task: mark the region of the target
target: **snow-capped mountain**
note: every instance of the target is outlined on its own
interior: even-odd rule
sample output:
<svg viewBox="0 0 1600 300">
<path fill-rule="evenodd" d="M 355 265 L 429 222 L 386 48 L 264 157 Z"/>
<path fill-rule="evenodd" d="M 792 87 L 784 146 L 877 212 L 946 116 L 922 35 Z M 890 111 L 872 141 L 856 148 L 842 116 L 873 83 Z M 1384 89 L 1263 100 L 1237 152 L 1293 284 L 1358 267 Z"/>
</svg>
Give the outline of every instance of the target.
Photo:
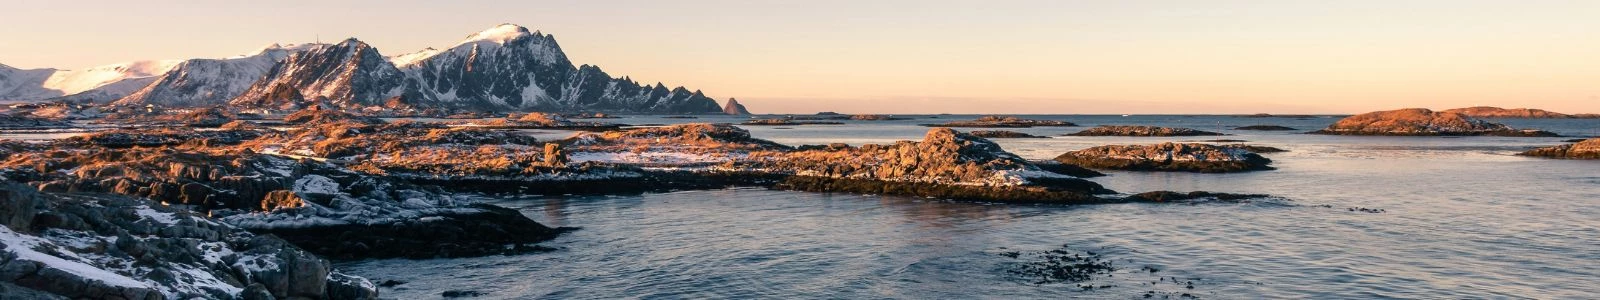
<svg viewBox="0 0 1600 300">
<path fill-rule="evenodd" d="M 715 112 L 721 110 L 716 102 L 697 91 L 692 92 L 682 87 L 669 90 L 664 85 L 642 86 L 628 78 L 614 78 L 594 66 L 573 66 L 552 35 L 533 32 L 522 26 L 503 24 L 469 36 L 463 41 L 445 50 L 430 49 L 392 58 L 407 75 L 406 90 L 401 99 L 413 105 L 426 104 L 459 109 L 501 111 L 512 110 L 565 111 L 682 112 Z"/>
<path fill-rule="evenodd" d="M 246 91 L 250 86 L 263 77 L 277 64 L 292 54 L 327 44 L 309 44 L 287 45 L 274 44 L 251 54 L 222 59 L 193 59 L 184 61 L 169 71 L 156 78 L 149 84 L 142 86 L 136 91 L 114 102 L 119 105 L 136 105 L 153 104 L 167 106 L 206 106 L 223 104 Z"/>
<path fill-rule="evenodd" d="M 135 91 L 154 81 L 155 77 L 173 68 L 181 60 L 161 60 L 157 61 L 141 61 L 100 66 L 77 70 L 42 69 L 21 70 L 0 64 L 0 87 L 0 99 L 9 100 L 41 100 L 60 97 L 71 100 L 105 102 L 119 98 Z"/>
<path fill-rule="evenodd" d="M 233 106 L 255 108 L 280 108 L 300 106 L 299 100 L 314 100 L 340 107 L 364 107 L 380 105 L 386 99 L 400 94 L 405 75 L 375 49 L 364 42 L 351 38 L 334 45 L 319 45 L 290 55 L 275 66 L 240 95 L 229 102 Z M 283 94 L 285 89 L 292 90 L 304 99 L 286 99 L 274 96 Z"/>
<path fill-rule="evenodd" d="M 29 100 L 54 99 L 112 102 L 117 105 L 154 105 L 185 107 L 231 105 L 243 108 L 299 108 L 313 101 L 344 108 L 436 109 L 478 111 L 495 111 L 713 113 L 722 111 L 717 102 L 698 91 L 660 84 L 643 85 L 627 77 L 615 78 L 593 65 L 574 66 L 552 36 L 507 23 L 469 36 L 450 48 L 425 50 L 386 58 L 374 47 L 353 38 L 337 44 L 313 44 L 269 47 L 253 54 L 230 58 L 140 62 L 105 66 L 78 71 L 62 71 L 51 69 L 22 70 L 0 65 L 0 100 Z"/>
</svg>

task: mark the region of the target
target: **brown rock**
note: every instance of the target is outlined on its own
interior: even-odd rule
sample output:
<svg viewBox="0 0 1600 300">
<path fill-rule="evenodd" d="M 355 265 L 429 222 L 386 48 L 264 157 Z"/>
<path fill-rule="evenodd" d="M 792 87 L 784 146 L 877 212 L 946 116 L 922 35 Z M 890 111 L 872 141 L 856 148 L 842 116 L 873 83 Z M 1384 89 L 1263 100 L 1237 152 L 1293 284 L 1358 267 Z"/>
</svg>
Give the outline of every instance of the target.
<svg viewBox="0 0 1600 300">
<path fill-rule="evenodd" d="M 1518 155 L 1550 158 L 1571 159 L 1600 159 L 1600 138 L 1593 138 L 1571 144 L 1540 148 L 1521 153 Z"/>
<path fill-rule="evenodd" d="M 1217 136 L 1226 135 L 1220 133 L 1196 130 L 1187 128 L 1175 128 L 1151 126 L 1122 126 L 1108 125 L 1088 129 L 1068 135 L 1075 136 L 1142 136 L 1146 137 L 1153 136 Z"/>
<path fill-rule="evenodd" d="M 1437 112 L 1426 109 L 1414 108 L 1408 109 L 1375 112 L 1357 115 L 1342 119 L 1325 129 L 1313 132 L 1317 134 L 1350 135 L 1426 136 L 1471 136 L 1484 135 L 1507 136 L 1558 136 L 1553 133 L 1534 130 L 1517 130 L 1505 125 L 1475 119 L 1459 113 L 1451 112 Z"/>
</svg>

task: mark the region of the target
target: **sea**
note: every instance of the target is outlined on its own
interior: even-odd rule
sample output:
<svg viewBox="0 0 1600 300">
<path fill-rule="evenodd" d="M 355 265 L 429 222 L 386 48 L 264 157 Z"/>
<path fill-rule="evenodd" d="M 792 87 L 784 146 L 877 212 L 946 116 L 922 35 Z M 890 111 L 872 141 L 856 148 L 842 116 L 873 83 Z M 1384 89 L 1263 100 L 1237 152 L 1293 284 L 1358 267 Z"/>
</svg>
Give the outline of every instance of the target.
<svg viewBox="0 0 1600 300">
<path fill-rule="evenodd" d="M 447 291 L 490 299 L 1259 299 L 1600 299 L 1600 161 L 1559 160 L 1514 156 L 1518 152 L 1581 137 L 1600 136 L 1600 119 L 1494 119 L 1514 127 L 1544 129 L 1572 137 L 1554 138 L 1474 137 L 1370 137 L 1303 134 L 1338 121 L 1338 116 L 1249 117 L 1205 115 L 1017 115 L 1024 118 L 1071 121 L 1082 126 L 1008 129 L 1052 138 L 995 140 L 1007 150 L 1026 158 L 1044 160 L 1074 150 L 1108 144 L 1145 144 L 1229 139 L 1290 150 L 1266 155 L 1277 170 L 1228 174 L 1105 171 L 1108 176 L 1089 179 L 1124 194 L 1161 190 L 1271 194 L 1276 198 L 1236 202 L 1022 205 L 841 193 L 817 193 L 744 188 L 610 196 L 535 195 L 481 196 L 484 202 L 516 209 L 545 225 L 579 228 L 543 244 L 555 250 L 523 255 L 421 260 L 389 259 L 337 263 L 343 272 L 397 285 L 381 287 L 382 298 L 440 299 Z M 910 115 L 899 121 L 845 121 L 843 125 L 745 126 L 756 137 L 791 145 L 839 143 L 860 144 L 920 140 L 929 128 L 918 125 L 977 118 L 973 115 Z M 1223 137 L 1074 137 L 1062 135 L 1098 125 L 1148 125 L 1190 128 L 1231 134 Z M 1040 274 L 1019 271 L 1050 262 L 1051 253 L 1087 257 L 1111 267 L 1077 280 L 1044 280 Z M 703 115 L 697 119 L 625 116 L 601 121 L 634 124 L 713 122 L 738 123 L 748 117 Z M 1300 130 L 1280 132 L 1232 130 L 1245 125 L 1281 125 Z M 534 131 L 533 135 L 553 139 L 569 133 Z"/>
</svg>

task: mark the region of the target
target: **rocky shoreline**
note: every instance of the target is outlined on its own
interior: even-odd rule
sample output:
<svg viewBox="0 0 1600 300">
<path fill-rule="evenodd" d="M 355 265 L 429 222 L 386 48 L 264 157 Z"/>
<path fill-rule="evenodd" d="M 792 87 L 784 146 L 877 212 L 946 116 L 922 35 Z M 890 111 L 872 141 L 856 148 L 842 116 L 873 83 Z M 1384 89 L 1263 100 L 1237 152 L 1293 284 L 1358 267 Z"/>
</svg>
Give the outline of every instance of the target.
<svg viewBox="0 0 1600 300">
<path fill-rule="evenodd" d="M 1564 159 L 1582 159 L 1589 160 L 1600 159 L 1600 138 L 1593 138 L 1569 144 L 1535 149 L 1517 154 L 1523 156 Z"/>
<path fill-rule="evenodd" d="M 213 111 L 194 114 L 210 124 L 228 120 L 215 129 L 197 129 L 186 125 L 110 130 L 72 138 L 38 143 L 0 141 L 0 176 L 17 183 L 11 188 L 48 195 L 99 195 L 186 214 L 209 226 L 230 228 L 232 234 L 275 237 L 271 247 L 319 261 L 379 258 L 431 258 L 518 254 L 552 250 L 539 244 L 572 229 L 547 227 L 513 210 L 477 203 L 486 194 L 619 194 L 741 187 L 908 196 L 963 201 L 1040 204 L 1087 204 L 1165 201 L 1116 193 L 1084 178 L 1103 174 L 1070 165 L 1036 163 L 1022 159 L 985 138 L 944 128 L 931 128 L 921 140 L 882 145 L 815 145 L 794 147 L 752 137 L 748 131 L 729 124 L 695 124 L 582 132 L 561 140 L 543 140 L 494 128 L 402 121 L 392 122 L 316 107 L 292 114 L 271 128 Z M 277 290 L 269 284 L 264 291 L 277 297 L 364 299 L 376 296 L 362 278 L 326 275 L 318 292 Z M 165 292 L 171 299 L 203 294 L 202 298 L 230 298 L 263 293 L 247 281 L 225 281 L 229 287 L 218 290 Z M 531 114 L 503 120 L 521 125 L 553 126 L 573 124 L 557 115 Z M 140 290 L 112 289 L 91 290 L 143 299 L 162 286 Z M 79 295 L 23 281 L 0 280 L 47 293 Z M 42 214 L 20 223 L 59 222 Z M 36 233 L 18 225 L 13 231 Z"/>
</svg>

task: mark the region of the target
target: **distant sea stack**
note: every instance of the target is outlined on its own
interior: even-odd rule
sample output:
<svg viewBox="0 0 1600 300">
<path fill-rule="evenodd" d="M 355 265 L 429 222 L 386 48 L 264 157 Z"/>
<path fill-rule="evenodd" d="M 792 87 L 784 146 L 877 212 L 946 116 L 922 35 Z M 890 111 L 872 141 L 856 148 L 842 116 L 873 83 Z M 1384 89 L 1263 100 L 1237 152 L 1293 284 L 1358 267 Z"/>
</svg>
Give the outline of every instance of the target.
<svg viewBox="0 0 1600 300">
<path fill-rule="evenodd" d="M 1560 136 L 1551 132 L 1536 130 L 1518 130 L 1502 124 L 1479 120 L 1456 112 L 1436 112 L 1422 107 L 1396 110 L 1373 112 L 1353 116 L 1342 119 L 1322 130 L 1311 132 L 1315 134 L 1344 135 L 1409 136 L 1501 136 L 1524 137 L 1541 137 Z"/>
<path fill-rule="evenodd" d="M 726 103 L 722 110 L 724 114 L 733 115 L 750 115 L 751 113 L 747 110 L 745 106 L 740 103 L 734 98 L 730 98 Z"/>
<path fill-rule="evenodd" d="M 1600 114 L 1566 114 L 1539 109 L 1523 108 L 1516 108 L 1510 109 L 1486 106 L 1471 107 L 1445 110 L 1443 112 L 1459 113 L 1468 117 L 1481 118 L 1513 118 L 1546 119 L 1583 118 L 1600 118 Z"/>
<path fill-rule="evenodd" d="M 1521 153 L 1518 155 L 1527 156 L 1564 159 L 1600 159 L 1600 138 L 1592 138 L 1571 144 L 1540 148 Z"/>
</svg>

